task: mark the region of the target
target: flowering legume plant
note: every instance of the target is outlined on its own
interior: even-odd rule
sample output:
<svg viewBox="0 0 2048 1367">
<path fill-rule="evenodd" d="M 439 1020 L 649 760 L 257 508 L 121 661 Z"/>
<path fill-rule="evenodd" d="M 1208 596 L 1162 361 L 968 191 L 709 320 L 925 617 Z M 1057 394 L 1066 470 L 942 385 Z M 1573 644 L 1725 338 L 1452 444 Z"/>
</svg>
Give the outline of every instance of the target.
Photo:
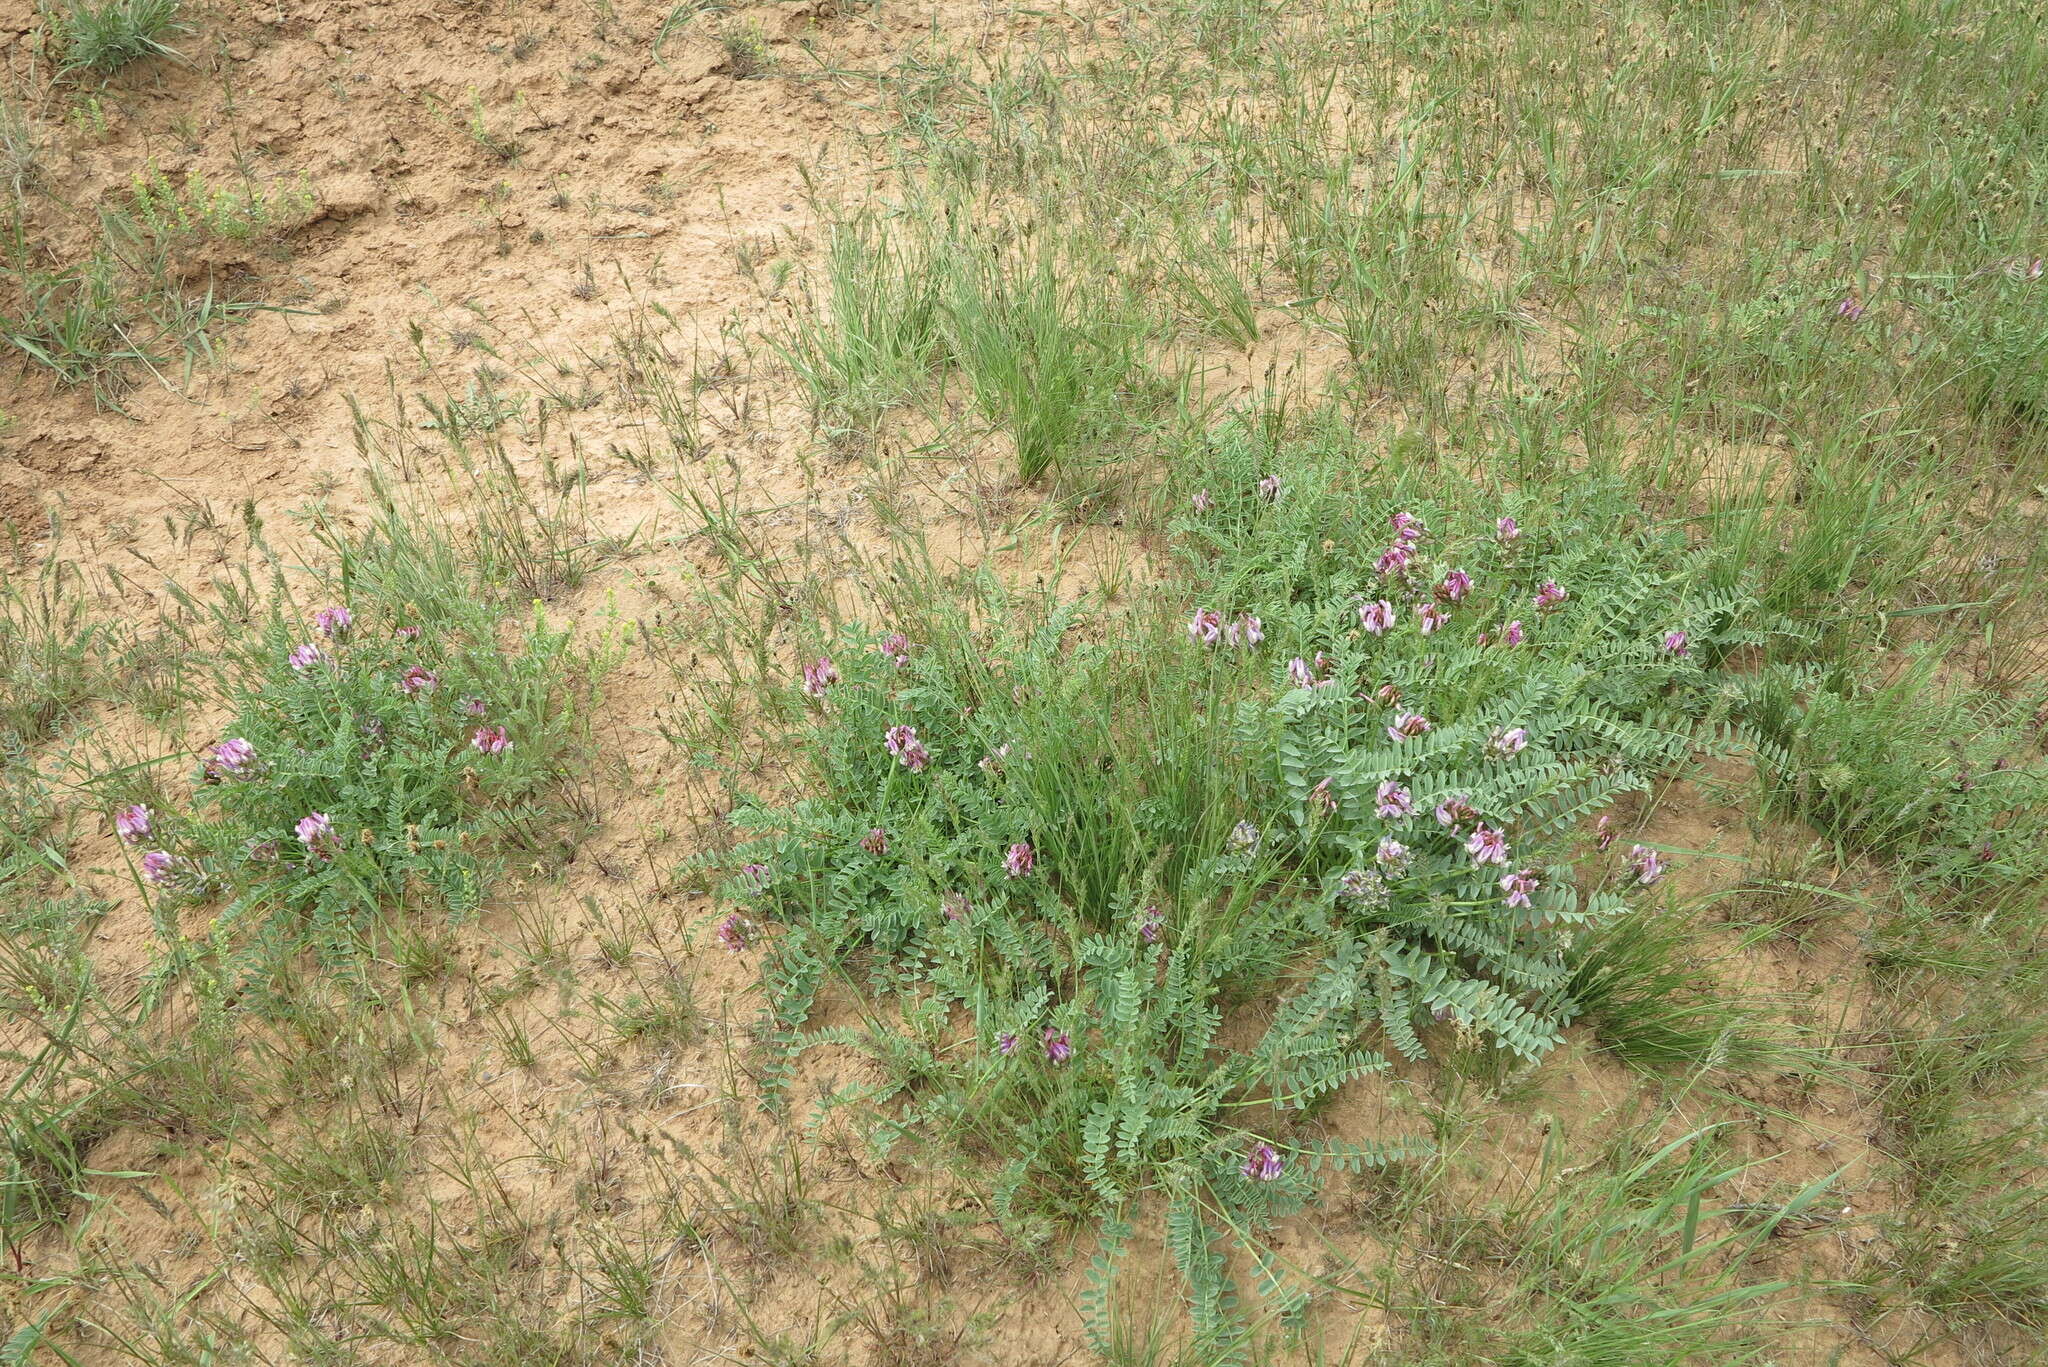
<svg viewBox="0 0 2048 1367">
<path fill-rule="evenodd" d="M 1552 522 L 1372 493 L 1307 460 L 1277 474 L 1218 463 L 1189 499 L 1176 587 L 1132 606 L 1017 596 L 984 579 L 969 608 L 946 610 L 939 594 L 888 604 L 886 629 L 828 642 L 789 671 L 810 712 L 802 744 L 817 764 L 811 796 L 741 812 L 746 868 L 726 888 L 765 935 L 726 946 L 764 956 L 783 1059 L 816 1043 L 854 1047 L 877 1060 L 886 1079 L 865 1090 L 878 1143 L 951 1141 L 997 1159 L 996 1211 L 1016 1228 L 1096 1213 L 1113 1247 L 1130 1198 L 1160 1192 L 1202 1333 L 1230 1333 L 1215 1219 L 1252 1226 L 1309 1198 L 1316 1168 L 1386 1162 L 1401 1146 L 1340 1146 L 1299 1134 L 1292 1118 L 1400 1054 L 1423 1056 L 1431 1030 L 1538 1060 L 1575 1017 L 1567 950 L 1581 928 L 1619 916 L 1666 868 L 1654 849 L 1606 854 L 1614 798 L 1734 737 L 1714 664 L 1763 636 L 1753 605 L 1676 535 L 1588 527 L 1592 515 L 1554 509 Z M 821 983 L 843 971 L 898 999 L 900 1029 L 802 1031 Z"/>
<path fill-rule="evenodd" d="M 242 675 L 229 686 L 233 718 L 198 757 L 186 809 L 122 814 L 122 835 L 138 848 L 141 874 L 165 903 L 212 903 L 214 944 L 235 957 L 308 943 L 336 950 L 388 913 L 465 915 L 476 908 L 492 864 L 510 848 L 537 848 L 560 814 L 548 804 L 573 728 L 558 687 L 569 662 L 568 633 L 534 618 L 513 650 L 500 650 L 487 614 L 421 625 L 402 609 L 334 605 L 302 619 L 280 615 L 241 654 Z"/>
</svg>

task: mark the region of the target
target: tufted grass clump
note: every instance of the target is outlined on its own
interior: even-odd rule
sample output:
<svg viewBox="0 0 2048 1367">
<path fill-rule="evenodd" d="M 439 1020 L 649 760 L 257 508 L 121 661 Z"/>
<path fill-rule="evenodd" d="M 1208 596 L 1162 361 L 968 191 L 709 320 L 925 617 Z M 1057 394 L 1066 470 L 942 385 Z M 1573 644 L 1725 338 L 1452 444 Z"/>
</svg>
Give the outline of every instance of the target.
<svg viewBox="0 0 2048 1367">
<path fill-rule="evenodd" d="M 140 58 L 177 56 L 169 40 L 190 28 L 178 18 L 183 0 L 66 0 L 49 12 L 58 40 L 61 68 L 67 72 L 90 71 L 107 75 Z"/>
</svg>

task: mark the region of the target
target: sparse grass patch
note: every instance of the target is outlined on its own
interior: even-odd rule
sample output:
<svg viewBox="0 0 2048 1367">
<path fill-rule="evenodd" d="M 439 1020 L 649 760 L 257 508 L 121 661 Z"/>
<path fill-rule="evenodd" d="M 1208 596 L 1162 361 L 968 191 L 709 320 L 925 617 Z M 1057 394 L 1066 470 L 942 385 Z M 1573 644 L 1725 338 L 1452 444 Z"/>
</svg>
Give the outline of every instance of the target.
<svg viewBox="0 0 2048 1367">
<path fill-rule="evenodd" d="M 178 56 L 170 41 L 190 28 L 179 18 L 183 0 L 46 0 L 44 12 L 56 36 L 61 69 L 69 73 L 91 71 L 105 76 L 140 58 Z"/>
</svg>

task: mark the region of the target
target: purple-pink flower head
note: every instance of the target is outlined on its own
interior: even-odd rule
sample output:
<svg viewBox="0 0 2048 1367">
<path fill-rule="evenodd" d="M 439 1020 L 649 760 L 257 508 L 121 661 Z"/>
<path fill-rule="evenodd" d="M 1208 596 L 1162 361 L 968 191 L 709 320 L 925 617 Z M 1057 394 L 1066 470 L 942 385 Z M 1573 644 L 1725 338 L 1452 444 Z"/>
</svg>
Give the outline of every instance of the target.
<svg viewBox="0 0 2048 1367">
<path fill-rule="evenodd" d="M 1503 630 L 1503 639 L 1506 645 L 1512 647 L 1521 645 L 1525 639 L 1526 634 L 1522 622 L 1518 619 L 1509 622 Z"/>
<path fill-rule="evenodd" d="M 1496 522 L 1496 537 L 1501 546 L 1511 546 L 1523 536 L 1516 519 L 1511 516 L 1502 516 Z"/>
<path fill-rule="evenodd" d="M 398 680 L 398 689 L 407 696 L 415 696 L 432 690 L 437 687 L 439 681 L 437 675 L 421 666 L 415 665 L 407 668 Z"/>
<path fill-rule="evenodd" d="M 1242 612 L 1236 620 L 1224 628 L 1224 639 L 1226 644 L 1232 646 L 1256 647 L 1264 640 L 1262 619 Z"/>
<path fill-rule="evenodd" d="M 1529 737 L 1526 728 L 1518 726 L 1504 729 L 1496 728 L 1489 739 L 1488 752 L 1495 757 L 1504 758 L 1520 753 L 1528 745 Z"/>
<path fill-rule="evenodd" d="M 315 643 L 308 642 L 297 647 L 288 654 L 287 662 L 294 671 L 304 673 L 314 668 L 323 662 L 326 657 L 320 646 Z"/>
<path fill-rule="evenodd" d="M 114 823 L 117 834 L 124 843 L 133 844 L 139 843 L 150 834 L 152 826 L 152 813 L 150 808 L 141 804 L 134 804 L 115 812 Z"/>
<path fill-rule="evenodd" d="M 1338 802 L 1332 791 L 1332 779 L 1327 777 L 1317 783 L 1308 795 L 1307 804 L 1311 811 L 1332 814 L 1337 810 Z"/>
<path fill-rule="evenodd" d="M 1411 513 L 1399 510 L 1390 517 L 1390 524 L 1398 542 L 1411 544 L 1421 539 L 1425 534 L 1426 528 L 1422 522 Z"/>
<path fill-rule="evenodd" d="M 1658 852 L 1637 843 L 1630 848 L 1627 861 L 1639 884 L 1645 886 L 1655 885 L 1665 874 L 1664 861 Z"/>
<path fill-rule="evenodd" d="M 1663 640 L 1663 650 L 1675 656 L 1683 657 L 1689 655 L 1689 634 L 1682 630 L 1676 630 L 1666 634 Z"/>
<path fill-rule="evenodd" d="M 502 726 L 483 726 L 475 729 L 471 738 L 471 746 L 481 753 L 488 755 L 500 754 L 512 747 L 506 728 Z"/>
<path fill-rule="evenodd" d="M 878 651 L 900 668 L 907 666 L 909 660 L 910 642 L 902 632 L 898 631 L 887 634 L 878 647 Z"/>
<path fill-rule="evenodd" d="M 1187 629 L 1191 639 L 1201 643 L 1214 644 L 1221 639 L 1224 633 L 1224 618 L 1220 611 L 1207 608 L 1200 608 L 1195 611 Z"/>
<path fill-rule="evenodd" d="M 1431 634 L 1449 622 L 1448 614 L 1434 602 L 1425 602 L 1417 606 L 1416 613 L 1420 626 L 1421 633 L 1426 636 Z"/>
<path fill-rule="evenodd" d="M 1394 625 L 1396 618 L 1395 606 L 1386 599 L 1363 603 L 1358 610 L 1359 622 L 1363 629 L 1372 635 L 1382 635 Z"/>
<path fill-rule="evenodd" d="M 1154 904 L 1146 907 L 1142 913 L 1138 927 L 1138 935 L 1145 944 L 1157 943 L 1163 934 L 1164 914 L 1160 907 Z"/>
<path fill-rule="evenodd" d="M 353 621 L 351 611 L 343 606 L 330 606 L 315 612 L 314 623 L 317 630 L 328 639 L 345 639 Z"/>
<path fill-rule="evenodd" d="M 1604 852 L 1612 845 L 1618 833 L 1613 829 L 1613 819 L 1611 814 L 1602 814 L 1595 823 L 1595 841 L 1597 850 Z"/>
<path fill-rule="evenodd" d="M 1410 711 L 1404 711 L 1397 714 L 1393 723 L 1386 728 L 1389 739 L 1397 743 L 1407 739 L 1420 737 L 1433 729 L 1431 723 L 1421 714 Z"/>
<path fill-rule="evenodd" d="M 1191 503 L 1194 510 L 1199 513 L 1205 513 L 1214 507 L 1214 500 L 1208 490 L 1204 489 L 1198 491 L 1192 496 Z"/>
<path fill-rule="evenodd" d="M 1568 600 L 1569 596 L 1554 579 L 1546 579 L 1540 586 L 1532 601 L 1537 610 L 1547 613 L 1555 610 Z"/>
<path fill-rule="evenodd" d="M 1030 875 L 1035 865 L 1035 851 L 1029 842 L 1015 842 L 1008 848 L 1004 862 L 1006 876 L 1012 878 L 1020 878 Z"/>
<path fill-rule="evenodd" d="M 1375 569 L 1382 577 L 1405 573 L 1413 557 L 1413 552 L 1406 543 L 1397 543 L 1382 553 L 1375 563 Z"/>
<path fill-rule="evenodd" d="M 941 911 L 947 921 L 959 921 L 966 917 L 972 909 L 972 905 L 965 895 L 956 891 L 948 891 L 941 896 Z"/>
<path fill-rule="evenodd" d="M 1395 876 L 1406 872 L 1411 862 L 1412 853 L 1409 847 L 1390 837 L 1383 837 L 1377 844 L 1375 859 L 1379 866 Z"/>
<path fill-rule="evenodd" d="M 880 827 L 874 827 L 859 842 L 860 848 L 868 854 L 879 857 L 886 854 L 889 846 L 886 830 Z"/>
<path fill-rule="evenodd" d="M 1054 1065 L 1064 1064 L 1072 1057 L 1073 1049 L 1069 1036 L 1055 1026 L 1048 1024 L 1042 1031 L 1042 1042 L 1047 1059 Z"/>
<path fill-rule="evenodd" d="M 889 728 L 885 733 L 885 749 L 913 773 L 921 772 L 930 763 L 930 754 L 918 737 L 914 727 L 900 724 Z"/>
<path fill-rule="evenodd" d="M 330 818 L 324 812 L 312 811 L 300 819 L 295 826 L 295 833 L 301 844 L 311 851 L 319 852 L 336 841 Z"/>
<path fill-rule="evenodd" d="M 1850 322 L 1858 321 L 1866 313 L 1866 306 L 1852 293 L 1845 296 L 1836 303 L 1834 310 L 1836 315 Z"/>
<path fill-rule="evenodd" d="M 736 912 L 728 915 L 718 926 L 716 936 L 721 945 L 729 952 L 736 955 L 744 953 L 749 947 L 748 927 L 746 920 Z"/>
<path fill-rule="evenodd" d="M 1374 694 L 1374 698 L 1381 706 L 1392 707 L 1397 705 L 1403 697 L 1402 691 L 1398 685 L 1390 682 L 1379 687 Z"/>
<path fill-rule="evenodd" d="M 159 849 L 146 852 L 140 859 L 145 878 L 153 885 L 162 886 L 170 882 L 177 862 L 176 857 L 167 851 Z"/>
<path fill-rule="evenodd" d="M 739 872 L 738 882 L 741 890 L 750 896 L 757 896 L 765 892 L 772 882 L 772 875 L 767 866 L 757 862 L 751 862 L 742 866 Z"/>
<path fill-rule="evenodd" d="M 396 639 L 407 641 L 415 641 L 421 638 L 422 628 L 416 625 L 406 625 L 395 628 L 393 634 Z"/>
<path fill-rule="evenodd" d="M 479 717 L 486 715 L 489 706 L 482 697 L 469 697 L 464 699 L 460 705 L 460 710 L 465 714 L 470 716 Z"/>
<path fill-rule="evenodd" d="M 1473 589 L 1473 581 L 1470 575 L 1461 569 L 1454 569 L 1448 571 L 1435 592 L 1454 603 L 1462 601 Z"/>
<path fill-rule="evenodd" d="M 1531 906 L 1530 895 L 1540 887 L 1540 881 L 1533 869 L 1523 869 L 1507 875 L 1501 879 L 1499 885 L 1504 893 L 1506 906 L 1513 908 L 1527 908 Z"/>
<path fill-rule="evenodd" d="M 1018 1036 L 1013 1032 L 1002 1032 L 997 1039 L 997 1050 L 1002 1056 L 1007 1057 L 1013 1054 L 1018 1044 Z"/>
<path fill-rule="evenodd" d="M 1434 810 L 1435 817 L 1439 824 L 1454 831 L 1468 822 L 1477 820 L 1479 813 L 1471 804 L 1468 797 L 1461 795 L 1454 795 L 1440 802 Z"/>
<path fill-rule="evenodd" d="M 1270 1182 L 1280 1178 L 1284 1171 L 1284 1160 L 1270 1144 L 1261 1143 L 1252 1148 L 1240 1166 L 1240 1172 L 1246 1179 L 1259 1182 Z"/>
<path fill-rule="evenodd" d="M 1416 813 L 1411 792 L 1396 780 L 1390 779 L 1379 783 L 1376 794 L 1376 815 L 1383 820 L 1392 820 L 1411 817 Z"/>
<path fill-rule="evenodd" d="M 213 746 L 205 763 L 205 770 L 209 776 L 245 777 L 253 770 L 256 757 L 255 749 L 248 740 L 240 738 L 227 738 Z"/>
<path fill-rule="evenodd" d="M 822 698 L 830 687 L 838 682 L 840 677 L 836 668 L 828 657 L 820 657 L 802 668 L 802 688 L 804 693 L 815 698 Z"/>
<path fill-rule="evenodd" d="M 1467 840 L 1465 848 L 1475 864 L 1492 864 L 1504 866 L 1507 862 L 1509 849 L 1503 833 L 1481 822 Z"/>
<path fill-rule="evenodd" d="M 1301 657 L 1295 657 L 1289 661 L 1286 670 L 1287 676 L 1292 686 L 1305 689 L 1316 687 L 1317 680 L 1307 661 Z"/>
<path fill-rule="evenodd" d="M 1277 475 L 1269 474 L 1258 480 L 1257 488 L 1259 495 L 1268 501 L 1276 501 L 1281 488 L 1281 482 Z"/>
</svg>

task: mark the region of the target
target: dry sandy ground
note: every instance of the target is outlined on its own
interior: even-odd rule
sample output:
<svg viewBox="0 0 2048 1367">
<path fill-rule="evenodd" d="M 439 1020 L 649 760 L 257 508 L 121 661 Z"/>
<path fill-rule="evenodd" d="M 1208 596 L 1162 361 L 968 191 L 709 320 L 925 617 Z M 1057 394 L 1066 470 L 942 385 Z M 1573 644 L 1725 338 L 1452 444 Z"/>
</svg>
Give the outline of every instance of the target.
<svg viewBox="0 0 2048 1367">
<path fill-rule="evenodd" d="M 554 612 L 670 613 L 708 554 L 664 481 L 617 453 L 659 453 L 658 467 L 735 489 L 773 545 L 861 538 L 887 452 L 861 462 L 822 449 L 794 384 L 765 343 L 792 307 L 819 219 L 812 197 L 860 199 L 884 183 L 873 78 L 923 43 L 986 50 L 1050 20 L 958 3 L 880 13 L 813 0 L 727 15 L 764 26 L 777 62 L 768 75 L 743 80 L 702 17 L 651 49 L 668 9 L 637 3 L 312 0 L 213 7 L 177 62 L 131 67 L 102 96 L 106 129 L 64 131 L 48 173 L 76 205 L 114 198 L 144 166 L 287 183 L 306 172 L 318 204 L 276 242 L 192 262 L 233 296 L 278 304 L 225 334 L 217 364 L 138 378 L 115 412 L 9 363 L 0 374 L 0 517 L 93 570 L 112 610 L 143 618 L 165 604 L 164 580 L 195 587 L 250 557 L 245 504 L 284 546 L 316 503 L 345 525 L 366 514 L 367 443 L 424 498 L 441 498 L 442 461 L 421 400 L 469 395 L 481 369 L 522 407 L 501 432 L 512 470 L 544 502 L 565 469 L 584 472 L 568 500 L 593 534 L 631 540 L 626 552 Z M 748 968 L 695 947 L 710 908 L 665 880 L 716 803 L 689 782 L 653 723 L 673 698 L 667 666 L 634 656 L 610 686 L 598 724 L 617 767 L 598 776 L 598 828 L 559 881 L 521 893 L 454 944 L 455 967 L 414 1002 L 430 1047 L 396 1073 L 415 1161 L 387 1216 L 396 1225 L 437 1204 L 455 1237 L 509 1222 L 534 1251 L 530 1296 L 567 1307 L 585 1293 L 574 1251 L 596 1227 L 641 1232 L 663 1201 L 720 1202 L 676 1146 L 732 1175 L 776 1170 L 787 1139 L 711 1100 L 745 1087 L 717 1040 L 665 1051 L 609 1050 L 594 1041 L 587 1002 L 686 970 L 708 1015 L 742 1023 L 752 1011 Z M 1073 1301 L 1085 1252 L 1049 1267 L 1019 1268 L 982 1244 L 976 1193 L 869 1158 L 830 1134 L 808 1148 L 807 1194 L 870 1213 L 889 1204 L 965 1217 L 943 1227 L 935 1267 L 884 1297 L 896 1321 L 844 1328 L 820 1361 L 1050 1363 L 1086 1360 Z M 93 1237 L 174 1292 L 209 1278 L 191 1306 L 244 1324 L 274 1353 L 283 1341 L 247 1313 L 266 1296 L 210 1237 L 235 1202 L 238 1154 L 124 1132 L 92 1155 L 101 1170 L 149 1169 L 157 1179 L 108 1183 Z M 661 1347 L 671 1363 L 741 1360 L 735 1293 L 759 1323 L 793 1330 L 842 1316 L 876 1281 L 772 1246 L 723 1235 L 724 1267 L 673 1250 Z M 1592 1135 L 1640 1103 L 1641 1080 L 1578 1046 L 1513 1099 L 1488 1101 L 1487 1143 L 1453 1165 L 1475 1204 L 1532 1180 L 1551 1128 Z M 1868 1098 L 1845 1086 L 1824 1095 L 1757 1095 L 1737 1153 L 1775 1159 L 1741 1180 L 1761 1194 L 1842 1169 L 1841 1200 L 1867 1214 L 1890 1199 L 1868 1170 L 1875 1117 Z M 1778 943 L 1744 957 L 1754 987 L 1800 999 L 1812 1020 L 1854 1034 L 1856 945 Z M 985 522 L 948 507 L 942 491 L 963 485 L 1029 510 L 972 447 L 921 464 L 915 484 L 934 540 L 976 556 Z M 535 1064 L 508 1069 L 481 1021 L 538 937 L 578 980 L 577 999 L 533 990 L 513 1009 L 534 1037 Z M 1435 1089 L 1426 1069 L 1339 1105 L 1330 1126 L 1345 1139 L 1411 1130 Z M 1743 854 L 1748 818 L 1696 787 L 1663 804 L 1657 834 L 1671 844 Z M 95 951 L 114 985 L 144 969 L 151 944 L 147 913 L 110 873 L 97 884 L 115 903 Z M 676 468 L 641 372 L 658 357 L 696 386 L 701 444 Z M 1846 1276 L 1873 1236 L 1856 1224 L 1782 1242 L 1763 1274 Z M 1339 1197 L 1290 1237 L 1373 1248 L 1369 1204 Z M 900 1265 L 910 1246 L 851 1216 L 800 1241 L 845 1240 L 876 1268 Z M 1843 1323 L 1816 1329 L 1808 1361 L 1875 1364 L 1892 1360 Z M 18 79 L 31 73 L 27 14 L 0 19 L 0 59 Z M 132 717 L 108 713 L 93 734 L 108 749 L 164 743 Z M 112 870 L 115 845 L 98 831 L 76 852 L 80 866 Z M 1375 1344 L 1378 1319 L 1340 1314 L 1336 1339 Z M 1423 1288 L 1442 1280 L 1426 1250 L 1394 1250 Z M 1160 1260 L 1141 1239 L 1129 1284 L 1142 1295 Z M 73 1256 L 49 1237 L 29 1252 L 54 1274 Z M 362 1361 L 461 1360 L 384 1346 Z M 600 946 L 615 922 L 634 946 L 624 965 Z M 273 1117 L 280 1130 L 331 1123 L 325 1112 Z M 798 1090 L 822 1086 L 832 1069 L 818 1062 Z M 1742 864 L 1694 861 L 1731 882 Z"/>
</svg>

